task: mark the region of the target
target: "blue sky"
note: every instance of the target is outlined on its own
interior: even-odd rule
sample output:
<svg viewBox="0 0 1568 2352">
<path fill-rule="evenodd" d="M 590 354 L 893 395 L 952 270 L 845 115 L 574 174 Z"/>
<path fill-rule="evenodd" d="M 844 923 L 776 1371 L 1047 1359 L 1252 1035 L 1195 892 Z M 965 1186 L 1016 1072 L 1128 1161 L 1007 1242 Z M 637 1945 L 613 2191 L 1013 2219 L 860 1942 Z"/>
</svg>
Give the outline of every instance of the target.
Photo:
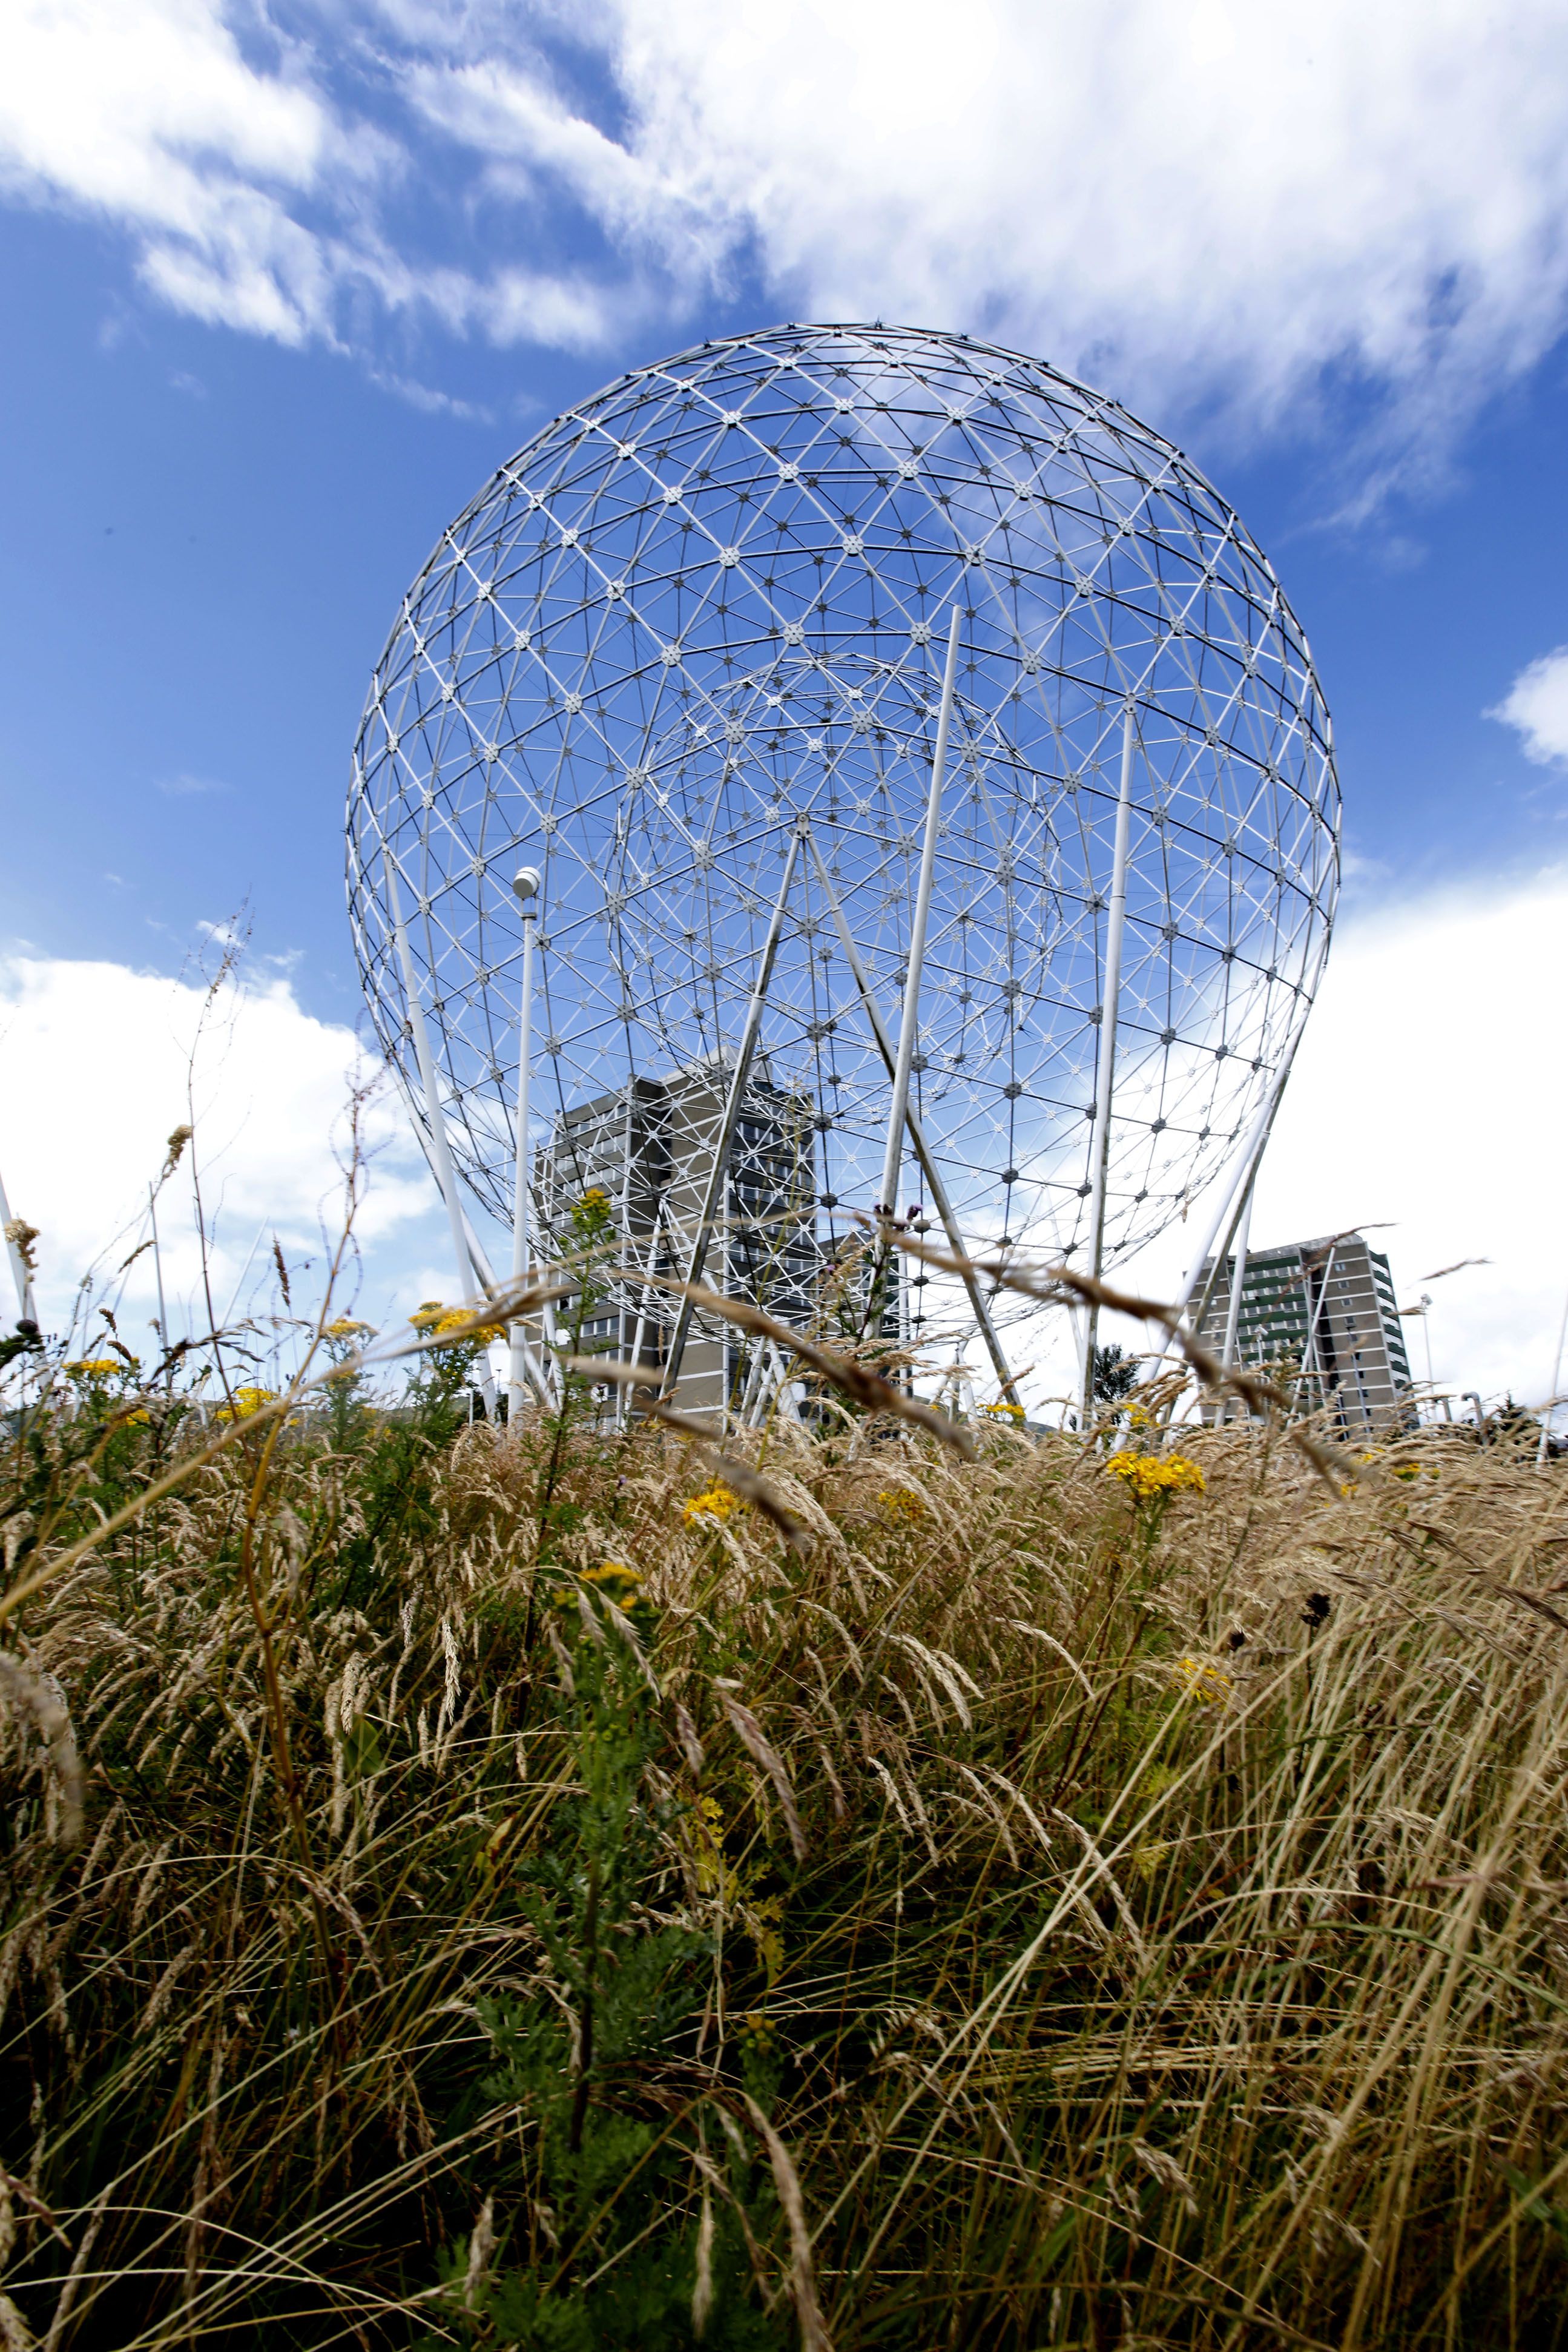
<svg viewBox="0 0 1568 2352">
<path fill-rule="evenodd" d="M 249 5 L 189 0 L 0 0 L 0 303 L 9 325 L 0 383 L 0 782 L 6 814 L 0 942 L 35 963 L 177 975 L 210 925 L 248 902 L 260 980 L 283 981 L 306 1021 L 353 1024 L 359 1008 L 342 904 L 341 830 L 351 741 L 370 671 L 406 586 L 444 525 L 536 424 L 620 371 L 710 335 L 784 317 L 883 317 L 987 333 L 1086 375 L 1186 446 L 1259 536 L 1307 626 L 1336 721 L 1349 856 L 1347 918 L 1399 936 L 1414 993 L 1375 1017 L 1442 1023 L 1453 987 L 1517 1006 L 1519 969 L 1455 972 L 1405 920 L 1412 907 L 1543 905 L 1540 877 L 1565 858 L 1568 748 L 1568 22 L 1554 6 L 1280 5 L 1126 0 L 1108 10 L 984 0 L 961 15 L 920 5 L 603 0 L 592 7 Z M 3 1166 L 38 1190 L 35 1146 L 0 1139 Z M 412 1265 L 439 1236 L 408 1221 Z M 1542 1193 L 1540 1246 L 1558 1214 Z"/>
</svg>

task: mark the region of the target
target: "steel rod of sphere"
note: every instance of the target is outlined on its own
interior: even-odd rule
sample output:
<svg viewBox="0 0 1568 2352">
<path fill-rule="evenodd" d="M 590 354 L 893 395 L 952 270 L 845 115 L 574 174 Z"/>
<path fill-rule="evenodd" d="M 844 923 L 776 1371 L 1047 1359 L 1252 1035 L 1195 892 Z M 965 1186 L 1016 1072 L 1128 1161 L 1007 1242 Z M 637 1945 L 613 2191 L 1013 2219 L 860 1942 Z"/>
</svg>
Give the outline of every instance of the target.
<svg viewBox="0 0 1568 2352">
<path fill-rule="evenodd" d="M 404 938 L 437 1078 L 437 1118 L 461 1196 L 513 1223 L 521 931 L 510 886 L 520 859 L 544 877 L 532 971 L 529 1240 L 536 1262 L 563 1247 L 569 1171 L 591 1129 L 608 1169 L 620 1126 L 619 1262 L 607 1303 L 621 1351 L 652 1324 L 632 1210 L 663 1148 L 639 1102 L 704 1097 L 665 1237 L 685 1274 L 767 919 L 767 874 L 809 819 L 891 1038 L 885 1052 L 816 892 L 793 888 L 749 1067 L 819 1123 L 814 1199 L 785 1267 L 728 1249 L 731 1278 L 791 1298 L 829 1264 L 835 1197 L 897 1214 L 920 1196 L 948 1232 L 1059 1234 L 1070 1265 L 1112 1266 L 1215 1185 L 1220 1220 L 1239 1212 L 1247 1170 L 1228 1167 L 1310 1006 L 1337 891 L 1338 791 L 1328 717 L 1303 638 L 1265 555 L 1220 497 L 1161 435 L 1038 362 L 951 336 L 843 326 L 776 329 L 706 344 L 621 380 L 531 436 L 441 537 L 378 661 L 357 740 L 349 814 L 349 885 L 357 954 L 378 1028 L 417 1124 L 428 1113 L 385 874 L 420 895 Z M 1120 984 L 1104 1007 L 1117 719 L 1136 719 Z M 884 1288 L 895 1234 L 873 1241 Z M 1089 1121 L 1100 1186 L 1082 1179 Z"/>
<path fill-rule="evenodd" d="M 1016 1395 L 1013 1377 L 983 1292 L 971 1266 L 962 1230 L 917 1113 L 906 1106 L 908 1130 L 950 1247 L 963 1267 L 963 1282 L 1005 1396 Z M 895 1076 L 896 1055 L 875 1000 L 870 982 L 814 835 L 808 838 L 820 883 L 869 1025 L 890 1079 Z"/>
<path fill-rule="evenodd" d="M 6 1242 L 17 1298 L 20 1318 L 25 1320 L 34 1320 L 32 1298 L 32 1279 L 19 1247 L 7 1232 Z M 4 1184 L 0 1181 L 0 1226 L 9 1228 L 13 1220 Z"/>
<path fill-rule="evenodd" d="M 1232 1247 L 1244 1201 L 1255 1182 L 1293 1064 L 1302 1030 L 1299 1028 L 1291 1040 L 1277 1076 L 1247 1136 L 1241 1153 L 1232 1161 L 1216 1191 L 1212 1215 L 1194 1253 L 1173 1305 L 1194 1335 L 1200 1331 L 1216 1285 L 1219 1265 Z M 1194 1311 L 1191 1304 L 1205 1262 L 1213 1256 L 1213 1263 Z M 1221 1249 L 1215 1251 L 1222 1225 L 1226 1226 Z"/>
<path fill-rule="evenodd" d="M 1557 1402 L 1565 1346 L 1568 1346 L 1568 1297 L 1565 1297 L 1563 1318 L 1560 1325 L 1551 1388 L 1542 1418 L 1541 1436 L 1537 1450 L 1536 1465 L 1542 1466 L 1547 1459 L 1552 1413 Z"/>
<path fill-rule="evenodd" d="M 661 1197 L 658 1202 L 654 1212 L 644 1279 L 639 1299 L 629 1360 L 634 1366 L 640 1365 L 644 1343 L 649 1319 L 661 1238 L 667 1229 L 667 1203 Z M 658 1382 L 651 1379 L 648 1383 L 650 1390 L 658 1387 Z"/>
<path fill-rule="evenodd" d="M 1251 1213 L 1256 1174 L 1256 1167 L 1246 1189 L 1240 1222 L 1237 1229 L 1232 1263 L 1232 1284 L 1222 1356 L 1222 1367 L 1228 1374 L 1237 1364 L 1240 1312 L 1247 1271 Z M 1222 1423 L 1229 1418 L 1229 1399 L 1223 1395 L 1219 1402 L 1217 1419 Z"/>
<path fill-rule="evenodd" d="M 405 983 L 408 1016 L 421 1082 L 433 1169 L 447 1215 L 460 1297 L 466 1298 L 471 1291 L 472 1256 L 452 1167 L 437 1080 L 393 865 L 388 858 L 385 870 L 396 948 Z"/>
<path fill-rule="evenodd" d="M 921 982 L 931 904 L 948 738 L 954 694 L 959 645 L 960 609 L 952 606 L 918 885 L 910 931 L 899 1044 L 892 1080 L 887 1142 L 878 1213 L 890 1218 L 897 1211 L 897 1184 L 902 1151 L 910 1079 L 919 1029 Z"/>
<path fill-rule="evenodd" d="M 1326 1391 L 1322 1375 L 1319 1339 L 1320 1325 L 1328 1298 L 1338 1246 L 1337 1238 L 1329 1247 L 1317 1299 L 1312 1305 L 1302 1362 L 1297 1383 L 1292 1409 L 1288 1418 L 1293 1422 L 1300 1412 L 1313 1411 L 1310 1396 L 1310 1385 L 1316 1383 L 1318 1407 L 1326 1402 Z"/>
<path fill-rule="evenodd" d="M 236 1283 L 226 1308 L 217 1328 L 222 1331 L 226 1329 L 235 1311 L 242 1286 L 261 1241 L 267 1231 L 268 1221 L 264 1220 L 258 1231 Z"/>
<path fill-rule="evenodd" d="M 1102 1270 L 1119 1005 L 1125 919 L 1134 731 L 1133 709 L 1130 700 L 1125 712 L 1099 1035 L 1100 1049 L 1091 1146 L 1091 1190 L 1089 1275 L 1099 1282 Z M 1085 1343 L 1080 1424 L 1087 1431 L 1093 1418 L 1098 1307 L 1092 1300 L 1089 1304 Z"/>
<path fill-rule="evenodd" d="M 511 1270 L 514 1290 L 522 1287 L 529 1267 L 530 1120 L 530 1077 L 531 1059 L 531 996 L 536 920 L 535 903 L 540 878 L 535 869 L 525 867 L 519 870 L 512 886 L 521 904 L 522 919 L 522 964 L 520 992 L 520 1048 L 515 1114 L 515 1150 Z M 514 1422 L 521 1412 L 529 1366 L 523 1325 L 513 1319 L 509 1331 L 508 1421 Z"/>
<path fill-rule="evenodd" d="M 170 1347 L 162 1264 L 162 1257 L 155 1207 L 156 1187 L 149 1185 L 149 1207 L 154 1265 L 159 1307 L 159 1336 L 161 1349 L 166 1358 Z M 174 1370 L 172 1363 L 167 1366 L 167 1378 L 172 1388 Z"/>
<path fill-rule="evenodd" d="M 701 1280 L 715 1217 L 728 1180 L 730 1152 L 740 1115 L 783 928 L 787 900 L 803 836 L 799 826 L 791 834 L 784 872 L 756 980 L 750 999 L 713 1160 L 708 1174 L 700 1213 L 688 1264 L 687 1281 L 693 1286 Z M 672 1393 L 679 1378 L 694 1311 L 690 1297 L 682 1298 L 663 1382 L 666 1393 Z"/>
</svg>

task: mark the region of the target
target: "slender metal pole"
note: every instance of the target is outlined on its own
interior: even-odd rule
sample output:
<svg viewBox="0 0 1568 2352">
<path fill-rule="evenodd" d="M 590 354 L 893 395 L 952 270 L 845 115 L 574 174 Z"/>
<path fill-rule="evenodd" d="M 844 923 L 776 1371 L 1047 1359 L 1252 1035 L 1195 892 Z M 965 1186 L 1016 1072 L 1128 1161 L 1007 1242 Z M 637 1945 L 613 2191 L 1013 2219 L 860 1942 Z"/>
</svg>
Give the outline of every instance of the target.
<svg viewBox="0 0 1568 2352">
<path fill-rule="evenodd" d="M 1125 709 L 1120 786 L 1117 809 L 1100 1013 L 1099 1063 L 1091 1149 L 1091 1185 L 1089 1276 L 1097 1282 L 1102 1271 L 1111 1116 L 1126 898 L 1126 884 L 1135 727 L 1131 701 Z M 1099 1307 L 1091 1300 L 1087 1308 L 1080 1425 L 1086 1432 L 1092 1424 Z"/>
<path fill-rule="evenodd" d="M 519 1063 L 515 1115 L 515 1152 L 511 1271 L 514 1286 L 521 1288 L 529 1269 L 529 1198 L 531 1183 L 530 1097 L 532 972 L 536 919 L 535 903 L 541 878 L 536 869 L 523 866 L 514 877 L 513 887 L 521 905 L 522 923 L 522 964 L 521 986 Z M 528 1361 L 523 1323 L 514 1320 L 510 1327 L 508 1420 L 514 1424 L 521 1412 Z"/>
<path fill-rule="evenodd" d="M 624 1265 L 630 1245 L 630 1213 L 634 1126 L 634 1080 L 628 1075 L 624 1108 L 622 1178 L 617 1210 L 619 1259 Z M 625 1359 L 627 1332 L 627 1317 L 625 1288 L 617 1284 L 616 1350 L 618 1358 Z M 624 1428 L 629 1407 L 629 1391 L 619 1386 L 614 1391 L 612 1409 L 613 1425 L 617 1429 Z"/>
<path fill-rule="evenodd" d="M 887 1142 L 878 1213 L 890 1218 L 896 1212 L 897 1183 L 902 1151 L 910 1072 L 918 1034 L 921 971 L 934 870 L 947 744 L 954 691 L 959 645 L 960 610 L 952 608 L 916 899 L 910 941 L 899 1045 L 893 1074 Z"/>
<path fill-rule="evenodd" d="M 895 1071 L 895 1052 L 879 1010 L 855 942 L 814 835 L 808 841 L 841 946 L 861 998 L 867 1018 L 890 1078 Z M 918 1116 L 911 1108 L 905 1107 L 908 1131 L 952 1253 L 967 1265 L 968 1258 L 963 1234 Z M 1013 1377 L 980 1286 L 973 1273 L 966 1271 L 962 1277 L 1004 1395 L 1016 1394 Z"/>
<path fill-rule="evenodd" d="M 783 927 L 787 898 L 804 833 L 799 823 L 792 835 L 781 885 L 747 1012 L 714 1155 L 710 1165 L 686 1276 L 689 1284 L 700 1281 L 713 1225 L 727 1178 L 730 1151 L 740 1114 Z M 693 1314 L 692 1299 L 682 1298 L 664 1379 L 664 1393 L 672 1394 L 679 1378 Z"/>
<path fill-rule="evenodd" d="M 1234 1256 L 1231 1261 L 1231 1287 L 1222 1359 L 1222 1368 L 1228 1372 L 1234 1368 L 1237 1359 L 1240 1311 L 1247 1271 L 1254 1181 L 1249 1178 L 1245 1193 L 1240 1222 L 1236 1234 Z M 1217 1417 L 1222 1423 L 1228 1417 L 1228 1399 L 1222 1396 Z"/>
<path fill-rule="evenodd" d="M 1298 1383 L 1297 1402 L 1289 1418 L 1293 1421 L 1306 1395 L 1309 1379 L 1317 1381 L 1320 1404 L 1324 1402 L 1325 1392 L 1319 1364 L 1318 1329 L 1328 1297 L 1338 1244 L 1337 1240 L 1330 1245 L 1317 1300 L 1311 1307 L 1301 1369 Z M 1303 1262 L 1303 1284 L 1307 1285 L 1309 1269 Z"/>
<path fill-rule="evenodd" d="M 425 1100 L 426 1128 L 434 1171 L 447 1213 L 461 1298 L 469 1296 L 470 1255 L 442 1115 L 437 1077 L 403 918 L 393 860 L 388 856 L 384 868 L 397 951 L 405 984 L 409 1020 Z"/>
<path fill-rule="evenodd" d="M 268 1221 L 264 1220 L 250 1247 L 224 1314 L 217 1327 L 220 1331 L 226 1329 L 235 1310 L 240 1292 L 261 1240 L 267 1232 Z"/>
<path fill-rule="evenodd" d="M 1565 1347 L 1568 1343 L 1568 1297 L 1565 1297 L 1563 1318 L 1560 1326 L 1552 1383 L 1546 1408 L 1542 1417 L 1541 1439 L 1537 1450 L 1536 1462 L 1537 1467 L 1543 1466 L 1548 1455 L 1552 1412 L 1558 1397 Z"/>
<path fill-rule="evenodd" d="M 155 1186 L 149 1185 L 149 1204 L 159 1310 L 159 1337 L 161 1352 L 167 1357 L 170 1343 L 168 1330 L 160 1244 L 155 1207 Z M 173 1366 L 168 1370 L 169 1383 L 173 1382 Z"/>
<path fill-rule="evenodd" d="M 1301 1035 L 1300 1030 L 1233 1166 L 1229 1182 L 1221 1184 L 1210 1219 L 1173 1303 L 1194 1333 L 1202 1328 L 1217 1279 L 1218 1269 L 1232 1246 L 1242 1207 L 1258 1171 Z M 1213 1265 L 1194 1312 L 1188 1311 L 1205 1264 L 1213 1256 Z M 1229 1221 L 1221 1248 L 1216 1252 L 1214 1245 L 1228 1215 Z"/>
<path fill-rule="evenodd" d="M 660 1237 L 665 1223 L 665 1202 L 661 1196 L 656 1202 L 644 1282 L 636 1321 L 629 1360 L 635 1366 L 640 1365 L 642 1350 L 651 1301 L 653 1279 L 657 1269 Z M 648 1387 L 656 1387 L 658 1383 L 650 1380 Z"/>
<path fill-rule="evenodd" d="M 33 1305 L 33 1286 L 31 1274 L 17 1244 L 7 1237 L 7 1246 L 17 1298 L 20 1318 L 24 1320 L 36 1320 Z M 4 1184 L 0 1181 L 0 1227 L 8 1227 L 13 1220 Z"/>
</svg>

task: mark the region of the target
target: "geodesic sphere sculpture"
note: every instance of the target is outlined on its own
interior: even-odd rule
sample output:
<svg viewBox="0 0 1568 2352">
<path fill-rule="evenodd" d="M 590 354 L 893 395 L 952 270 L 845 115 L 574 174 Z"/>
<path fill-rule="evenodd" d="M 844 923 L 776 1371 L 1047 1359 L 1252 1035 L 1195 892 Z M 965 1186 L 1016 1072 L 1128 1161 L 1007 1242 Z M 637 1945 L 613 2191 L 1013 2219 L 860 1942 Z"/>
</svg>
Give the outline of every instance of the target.
<svg viewBox="0 0 1568 2352">
<path fill-rule="evenodd" d="M 960 337 L 884 328 L 792 326 L 715 341 L 627 375 L 540 430 L 450 526 L 406 597 L 374 676 L 356 746 L 348 820 L 348 887 L 359 964 L 380 1038 L 418 1099 L 386 884 L 392 866 L 443 1083 L 452 1157 L 488 1209 L 510 1214 L 521 922 L 510 883 L 521 862 L 541 871 L 531 1149 L 554 1169 L 574 1111 L 723 1066 L 741 1035 L 787 865 L 781 937 L 762 1013 L 757 1071 L 794 1118 L 821 1229 L 876 1202 L 888 1113 L 889 1075 L 865 1000 L 897 1036 L 951 607 L 962 635 L 911 1097 L 968 1240 L 1082 1247 L 1119 780 L 1131 726 L 1131 821 L 1106 1241 L 1108 1259 L 1158 1233 L 1216 1168 L 1287 1054 L 1313 998 L 1337 895 L 1339 799 L 1328 718 L 1304 637 L 1265 558 L 1235 513 L 1174 446 L 1110 401 L 1037 362 Z M 926 1191 L 906 1153 L 906 1196 Z"/>
</svg>

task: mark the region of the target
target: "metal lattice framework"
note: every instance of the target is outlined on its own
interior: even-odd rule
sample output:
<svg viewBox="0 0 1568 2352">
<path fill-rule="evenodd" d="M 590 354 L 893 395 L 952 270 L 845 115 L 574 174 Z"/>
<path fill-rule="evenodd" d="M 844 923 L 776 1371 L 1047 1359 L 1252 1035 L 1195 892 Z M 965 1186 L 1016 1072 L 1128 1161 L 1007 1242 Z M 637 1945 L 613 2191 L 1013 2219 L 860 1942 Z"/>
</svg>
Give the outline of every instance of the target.
<svg viewBox="0 0 1568 2352">
<path fill-rule="evenodd" d="M 628 375 L 541 430 L 452 523 L 408 594 L 376 671 L 358 737 L 348 817 L 348 887 L 360 968 L 380 1038 L 419 1101 L 386 881 L 392 865 L 442 1079 L 452 1159 L 490 1212 L 510 1213 L 521 925 L 510 881 L 523 859 L 542 874 L 531 1102 L 542 1214 L 574 1133 L 608 1132 L 583 1106 L 630 1101 L 633 1084 L 722 1066 L 742 1026 L 786 863 L 791 872 L 756 1068 L 793 1117 L 790 1181 L 823 1239 L 878 1195 L 889 1078 L 844 942 L 847 932 L 886 1026 L 897 1032 L 950 606 L 960 608 L 961 645 L 911 1098 L 969 1237 L 1082 1248 L 1119 780 L 1130 711 L 1132 755 L 1125 928 L 1104 1240 L 1108 1260 L 1156 1234 L 1218 1167 L 1289 1051 L 1317 985 L 1337 894 L 1339 799 L 1328 717 L 1304 638 L 1268 563 L 1235 513 L 1175 447 L 1112 403 L 1037 362 L 963 338 L 877 327 L 791 327 L 716 341 Z"/>
</svg>

